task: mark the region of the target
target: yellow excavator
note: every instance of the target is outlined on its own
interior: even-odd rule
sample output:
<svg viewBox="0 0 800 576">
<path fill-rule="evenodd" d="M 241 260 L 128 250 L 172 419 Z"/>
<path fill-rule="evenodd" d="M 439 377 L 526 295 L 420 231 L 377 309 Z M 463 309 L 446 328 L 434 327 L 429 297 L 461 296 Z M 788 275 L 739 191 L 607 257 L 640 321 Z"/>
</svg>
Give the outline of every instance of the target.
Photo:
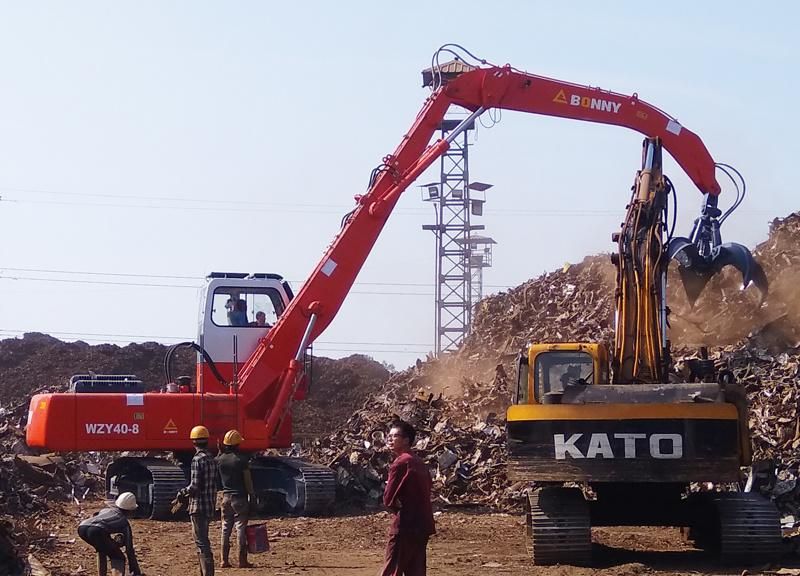
<svg viewBox="0 0 800 576">
<path fill-rule="evenodd" d="M 615 338 L 611 352 L 603 343 L 535 343 L 520 355 L 515 402 L 506 412 L 510 478 L 531 481 L 535 487 L 527 493 L 527 540 L 535 565 L 591 563 L 591 526 L 629 525 L 686 527 L 697 546 L 714 551 L 724 563 L 752 563 L 774 560 L 781 552 L 780 516 L 773 503 L 759 494 L 741 489 L 742 469 L 751 463 L 746 396 L 729 370 L 720 370 L 705 356 L 688 361 L 688 377 L 679 378 L 672 368 L 667 330 L 666 279 L 669 260 L 677 259 L 689 300 L 693 302 L 712 273 L 729 263 L 741 270 L 746 284 L 754 283 L 765 297 L 768 283 L 763 271 L 743 245 L 720 243 L 719 225 L 724 216 L 715 204 L 707 203 L 690 238 L 673 237 L 665 222 L 674 188 L 662 171 L 662 144 L 659 138 L 644 139 L 643 160 L 621 230 L 611 238 L 616 242 Z M 693 267 L 706 256 L 714 264 Z M 714 490 L 697 490 L 711 482 Z"/>
</svg>

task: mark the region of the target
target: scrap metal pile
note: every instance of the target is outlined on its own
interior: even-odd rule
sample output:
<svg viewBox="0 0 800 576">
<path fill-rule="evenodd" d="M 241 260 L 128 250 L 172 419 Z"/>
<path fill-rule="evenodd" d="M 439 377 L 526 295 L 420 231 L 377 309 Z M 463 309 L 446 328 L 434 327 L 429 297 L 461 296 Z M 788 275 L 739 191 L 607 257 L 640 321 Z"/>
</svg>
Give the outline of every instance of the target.
<svg viewBox="0 0 800 576">
<path fill-rule="evenodd" d="M 335 468 L 342 494 L 363 502 L 378 502 L 391 458 L 384 444 L 390 422 L 398 416 L 411 422 L 419 428 L 417 451 L 434 471 L 434 495 L 440 504 L 472 504 L 508 508 L 518 502 L 519 486 L 511 486 L 504 473 L 505 443 L 502 418 L 509 401 L 514 357 L 531 341 L 611 341 L 613 337 L 613 303 L 615 270 L 607 255 L 597 255 L 535 279 L 503 293 L 486 298 L 478 306 L 471 333 L 457 352 L 442 360 L 429 360 L 391 378 L 379 395 L 369 399 L 340 432 L 314 442 L 304 456 Z M 800 493 L 798 449 L 800 445 L 800 393 L 797 386 L 800 375 L 800 299 L 793 290 L 800 278 L 800 212 L 771 222 L 769 238 L 754 251 L 771 281 L 771 294 L 761 306 L 758 294 L 742 290 L 739 274 L 729 269 L 712 281 L 692 310 L 683 296 L 675 269 L 670 271 L 671 336 L 676 359 L 696 355 L 698 346 L 712 346 L 712 357 L 732 370 L 746 386 L 752 409 L 750 423 L 756 460 L 773 459 L 779 476 L 770 488 L 785 512 L 800 517 L 800 510 L 794 503 Z"/>
<path fill-rule="evenodd" d="M 348 357 L 335 360 L 322 357 L 315 357 L 312 368 L 311 383 L 305 400 L 293 405 L 292 421 L 294 436 L 299 440 L 327 435 L 341 428 L 347 420 L 361 405 L 365 397 L 373 396 L 392 375 L 386 367 L 367 356 L 361 355 L 353 355 Z"/>
<path fill-rule="evenodd" d="M 515 495 L 505 478 L 505 434 L 502 421 L 491 408 L 498 400 L 504 405 L 509 393 L 506 372 L 500 367 L 493 381 L 481 386 L 480 392 L 475 394 L 475 382 L 462 378 L 464 389 L 456 398 L 430 392 L 434 380 L 448 376 L 435 374 L 441 366 L 429 362 L 420 369 L 415 368 L 396 375 L 386 385 L 384 391 L 371 399 L 349 419 L 345 427 L 331 436 L 317 440 L 307 448 L 303 456 L 335 468 L 342 498 L 364 504 L 379 502 L 392 456 L 386 448 L 386 436 L 391 422 L 400 418 L 413 424 L 418 431 L 415 448 L 417 452 L 436 473 L 433 479 L 434 491 L 439 504 L 478 504 L 504 508 L 509 506 Z"/>
<path fill-rule="evenodd" d="M 506 450 L 503 415 L 510 401 L 514 359 L 526 343 L 535 340 L 561 341 L 612 337 L 614 269 L 606 255 L 586 257 L 581 264 L 569 266 L 482 301 L 478 307 L 471 334 L 456 353 L 443 359 L 417 363 L 416 367 L 396 375 L 387 382 L 382 392 L 368 400 L 338 433 L 318 440 L 306 450 L 303 456 L 336 469 L 342 496 L 366 504 L 379 502 L 391 457 L 385 446 L 385 436 L 391 422 L 399 417 L 412 423 L 419 430 L 415 449 L 434 472 L 434 495 L 439 505 L 475 505 L 514 510 L 521 502 L 522 486 L 510 484 L 505 473 Z"/>
<path fill-rule="evenodd" d="M 104 456 L 99 454 L 38 454 L 27 447 L 24 441 L 24 428 L 28 406 L 26 402 L 0 408 L 0 504 L 0 576 L 22 573 L 29 561 L 34 562 L 28 555 L 55 543 L 56 536 L 52 532 L 49 512 L 52 504 L 72 501 L 79 503 L 88 497 L 102 496 L 104 484 L 102 473 L 105 467 Z"/>
</svg>

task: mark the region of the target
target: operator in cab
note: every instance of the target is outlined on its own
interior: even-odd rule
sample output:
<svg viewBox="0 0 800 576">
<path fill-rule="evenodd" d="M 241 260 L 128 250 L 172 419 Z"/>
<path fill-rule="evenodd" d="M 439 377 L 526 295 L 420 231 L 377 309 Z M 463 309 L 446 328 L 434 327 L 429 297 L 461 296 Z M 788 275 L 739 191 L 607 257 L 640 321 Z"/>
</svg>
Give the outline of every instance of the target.
<svg viewBox="0 0 800 576">
<path fill-rule="evenodd" d="M 262 311 L 258 311 L 255 316 L 255 321 L 250 323 L 249 326 L 254 327 L 266 327 L 268 328 L 272 326 L 266 322 L 266 314 Z"/>
<path fill-rule="evenodd" d="M 247 306 L 246 301 L 240 298 L 240 293 L 234 290 L 226 303 L 225 308 L 226 308 L 228 321 L 230 326 L 247 326 Z"/>
<path fill-rule="evenodd" d="M 567 368 L 565 372 L 561 375 L 560 380 L 563 388 L 580 383 L 581 369 L 580 365 L 574 364 L 570 364 Z"/>
<path fill-rule="evenodd" d="M 126 572 L 126 554 L 129 568 L 128 574 L 136 576 L 141 574 L 133 544 L 132 529 L 128 519 L 138 507 L 134 493 L 126 492 L 119 495 L 112 506 L 102 509 L 91 517 L 81 522 L 78 527 L 78 536 L 94 548 L 97 553 L 97 568 L 99 576 L 107 576 L 107 562 L 110 558 L 112 576 L 124 576 Z M 125 554 L 121 551 L 125 547 Z"/>
</svg>

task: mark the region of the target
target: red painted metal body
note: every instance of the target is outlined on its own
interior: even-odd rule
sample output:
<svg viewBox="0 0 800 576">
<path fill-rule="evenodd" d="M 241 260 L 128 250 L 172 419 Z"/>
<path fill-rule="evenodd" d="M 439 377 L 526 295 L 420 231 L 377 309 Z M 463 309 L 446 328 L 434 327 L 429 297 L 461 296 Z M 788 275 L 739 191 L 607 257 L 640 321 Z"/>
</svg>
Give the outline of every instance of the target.
<svg viewBox="0 0 800 576">
<path fill-rule="evenodd" d="M 634 95 L 630 96 L 519 72 L 507 66 L 482 68 L 465 72 L 434 92 L 427 100 L 411 128 L 393 154 L 383 159 L 387 169 L 380 173 L 367 193 L 356 197 L 357 205 L 304 285 L 241 368 L 238 394 L 231 394 L 205 373 L 203 377 L 207 394 L 146 394 L 142 395 L 69 393 L 38 395 L 32 399 L 27 438 L 29 445 L 59 450 L 112 450 L 189 449 L 188 432 L 194 424 L 205 423 L 215 436 L 234 426 L 244 431 L 246 450 L 289 445 L 291 433 L 290 414 L 285 414 L 290 397 L 302 397 L 304 387 L 295 390 L 294 375 L 303 369 L 296 359 L 313 312 L 316 316 L 308 344 L 314 341 L 334 319 L 402 192 L 427 168 L 449 148 L 447 141 L 430 142 L 451 104 L 473 110 L 497 108 L 628 127 L 649 137 L 658 137 L 703 194 L 717 195 L 721 191 L 714 174 L 714 162 L 701 140 L 668 115 Z M 107 434 L 87 433 L 87 425 L 120 424 Z"/>
</svg>

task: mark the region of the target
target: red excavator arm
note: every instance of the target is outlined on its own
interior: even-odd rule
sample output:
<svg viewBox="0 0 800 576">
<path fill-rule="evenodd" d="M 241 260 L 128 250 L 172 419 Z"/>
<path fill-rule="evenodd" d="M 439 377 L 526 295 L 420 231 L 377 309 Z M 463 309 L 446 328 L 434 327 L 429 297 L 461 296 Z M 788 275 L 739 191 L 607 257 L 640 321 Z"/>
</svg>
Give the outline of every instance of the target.
<svg viewBox="0 0 800 576">
<path fill-rule="evenodd" d="M 402 192 L 449 147 L 449 141 L 440 140 L 428 145 L 450 106 L 454 104 L 473 111 L 472 115 L 449 135 L 450 140 L 487 109 L 495 108 L 547 115 L 621 126 L 635 130 L 651 138 L 658 138 L 703 193 L 714 197 L 721 191 L 715 177 L 715 162 L 698 136 L 683 127 L 672 117 L 634 95 L 630 96 L 520 72 L 507 66 L 481 68 L 462 73 L 434 91 L 396 151 L 385 159 L 366 194 L 356 197 L 357 207 L 347 216 L 342 228 L 309 278 L 276 325 L 263 340 L 244 366 L 240 376 L 241 388 L 247 414 L 254 418 L 266 415 L 267 434 L 270 438 L 278 428 L 297 383 L 301 368 L 299 360 L 302 352 L 333 320 Z"/>
<path fill-rule="evenodd" d="M 568 83 L 516 71 L 507 66 L 502 68 L 486 68 L 464 73 L 448 83 L 443 90 L 452 103 L 474 111 L 480 108 L 497 108 L 627 127 L 651 138 L 658 137 L 701 192 L 716 195 L 721 192 L 715 177 L 715 163 L 702 141 L 697 135 L 681 126 L 675 119 L 656 107 L 639 99 L 637 94 L 627 95 L 586 86 Z"/>
</svg>

